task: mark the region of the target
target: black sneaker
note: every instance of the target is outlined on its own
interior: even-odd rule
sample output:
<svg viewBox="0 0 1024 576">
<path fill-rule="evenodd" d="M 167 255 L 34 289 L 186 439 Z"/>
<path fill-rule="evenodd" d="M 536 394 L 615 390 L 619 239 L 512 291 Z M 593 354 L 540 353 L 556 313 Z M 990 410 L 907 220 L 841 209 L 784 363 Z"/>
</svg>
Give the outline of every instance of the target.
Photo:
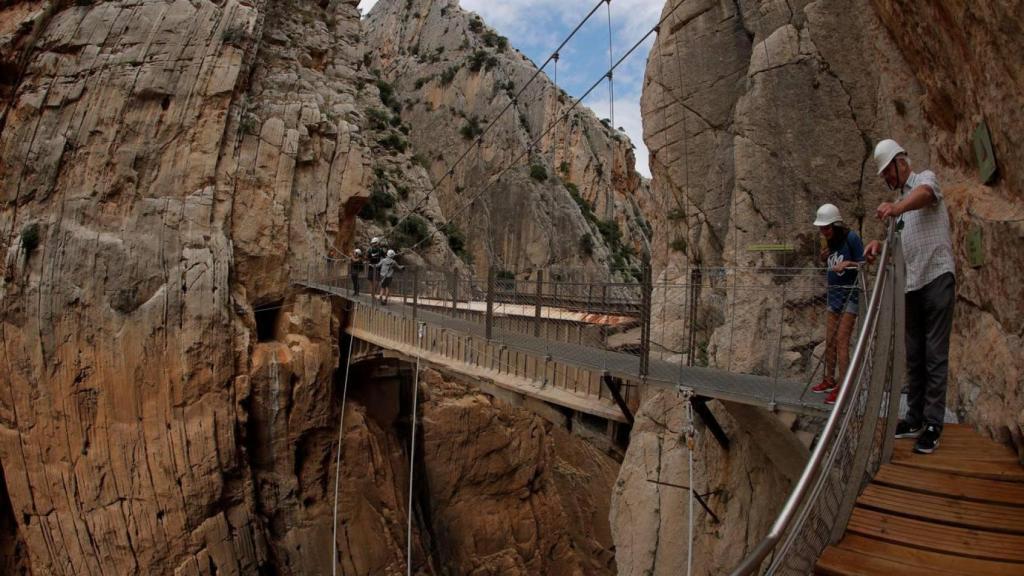
<svg viewBox="0 0 1024 576">
<path fill-rule="evenodd" d="M 936 425 L 928 425 L 917 441 L 913 449 L 915 453 L 924 454 L 931 454 L 938 447 L 941 434 L 941 430 Z"/>
<path fill-rule="evenodd" d="M 913 425 L 905 421 L 901 421 L 897 424 L 895 436 L 897 438 L 916 438 L 922 435 L 923 426 L 919 424 L 917 425 Z"/>
</svg>

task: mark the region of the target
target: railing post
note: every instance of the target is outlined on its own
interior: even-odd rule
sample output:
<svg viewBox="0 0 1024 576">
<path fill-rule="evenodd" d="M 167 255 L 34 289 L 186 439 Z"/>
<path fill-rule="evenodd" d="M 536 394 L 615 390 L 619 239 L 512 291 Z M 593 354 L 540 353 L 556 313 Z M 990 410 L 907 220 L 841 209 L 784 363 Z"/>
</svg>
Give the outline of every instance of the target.
<svg viewBox="0 0 1024 576">
<path fill-rule="evenodd" d="M 892 247 L 893 301 L 893 320 L 894 328 L 892 373 L 890 374 L 891 382 L 889 394 L 889 403 L 886 424 L 883 434 L 881 453 L 881 463 L 890 462 L 894 445 L 895 428 L 899 419 L 899 412 L 900 400 L 905 383 L 906 370 L 905 327 L 905 276 L 904 259 L 899 235 L 895 236 Z"/>
<path fill-rule="evenodd" d="M 694 366 L 694 356 L 696 349 L 696 339 L 697 307 L 698 303 L 700 286 L 702 282 L 702 275 L 699 268 L 691 269 L 690 280 L 689 309 L 689 331 L 687 349 L 687 366 Z"/>
<path fill-rule="evenodd" d="M 454 317 L 457 310 L 458 295 L 459 279 L 459 275 L 457 270 L 453 270 L 451 278 L 452 286 L 451 284 L 452 304 L 452 316 Z"/>
<path fill-rule="evenodd" d="M 495 270 L 493 266 L 488 268 L 486 303 L 485 328 L 485 335 L 488 340 L 491 340 L 493 335 L 493 311 L 495 280 Z"/>
<path fill-rule="evenodd" d="M 417 320 L 419 288 L 420 287 L 419 276 L 419 267 L 413 268 L 413 296 L 412 317 L 414 324 Z"/>
<path fill-rule="evenodd" d="M 645 257 L 643 261 L 642 288 L 641 324 L 642 328 L 641 334 L 640 353 L 640 376 L 647 376 L 649 373 L 649 367 L 652 305 L 652 275 L 651 264 L 648 258 Z"/>
<path fill-rule="evenodd" d="M 534 332 L 534 337 L 540 337 L 542 313 L 542 292 L 544 276 L 543 270 L 537 270 L 537 284 L 536 284 Z"/>
</svg>

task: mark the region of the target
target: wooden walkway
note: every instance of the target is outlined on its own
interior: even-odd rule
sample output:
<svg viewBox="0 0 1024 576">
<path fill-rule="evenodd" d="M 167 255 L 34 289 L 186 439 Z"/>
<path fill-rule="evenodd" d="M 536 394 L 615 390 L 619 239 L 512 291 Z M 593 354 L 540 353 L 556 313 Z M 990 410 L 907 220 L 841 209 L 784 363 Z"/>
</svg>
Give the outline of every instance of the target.
<svg viewBox="0 0 1024 576">
<path fill-rule="evenodd" d="M 815 573 L 825 575 L 973 575 L 1024 576 L 1024 469 L 1014 451 L 985 438 L 966 425 L 946 425 L 939 447 L 933 455 L 919 455 L 912 452 L 913 440 L 897 440 L 891 463 L 883 465 L 873 480 L 861 493 L 843 539 L 827 549 L 818 562 Z"/>
</svg>

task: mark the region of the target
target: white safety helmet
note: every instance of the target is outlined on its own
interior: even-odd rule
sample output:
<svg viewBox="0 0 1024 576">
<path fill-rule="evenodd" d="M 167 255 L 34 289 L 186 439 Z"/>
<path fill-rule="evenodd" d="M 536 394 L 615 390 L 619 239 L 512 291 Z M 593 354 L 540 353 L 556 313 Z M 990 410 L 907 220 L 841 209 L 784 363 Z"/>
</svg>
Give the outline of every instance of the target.
<svg viewBox="0 0 1024 576">
<path fill-rule="evenodd" d="M 371 244 L 378 244 L 380 240 L 380 238 L 378 237 L 373 237 L 371 240 Z"/>
<path fill-rule="evenodd" d="M 396 254 L 397 253 L 393 250 L 388 250 L 387 253 L 387 257 L 394 257 Z"/>
<path fill-rule="evenodd" d="M 818 226 L 818 227 L 830 225 L 842 221 L 839 208 L 832 204 L 823 204 L 817 211 L 814 226 Z"/>
<path fill-rule="evenodd" d="M 877 174 L 881 174 L 890 163 L 900 154 L 906 154 L 905 149 L 892 139 L 886 139 L 878 142 L 874 150 L 874 157 L 877 167 Z"/>
<path fill-rule="evenodd" d="M 362 253 L 361 249 L 356 248 L 355 251 L 354 251 L 357 256 L 362 254 Z"/>
</svg>

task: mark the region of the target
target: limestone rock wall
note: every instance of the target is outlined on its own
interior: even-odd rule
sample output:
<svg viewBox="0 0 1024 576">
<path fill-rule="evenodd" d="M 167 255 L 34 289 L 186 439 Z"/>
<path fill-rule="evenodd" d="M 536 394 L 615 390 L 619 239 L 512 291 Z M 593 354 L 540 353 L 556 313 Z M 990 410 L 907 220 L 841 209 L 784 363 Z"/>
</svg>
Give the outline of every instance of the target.
<svg viewBox="0 0 1024 576">
<path fill-rule="evenodd" d="M 615 575 L 614 554 L 608 516 L 612 487 L 618 472 L 618 462 L 589 443 L 523 409 L 514 408 L 457 382 L 448 382 L 428 370 L 423 377 L 425 398 L 422 408 L 424 489 L 431 509 L 428 528 L 433 538 L 438 564 L 461 574 L 500 575 L 551 574 L 584 575 Z"/>
<path fill-rule="evenodd" d="M 614 555 L 607 513 L 619 463 L 584 440 L 528 412 L 482 393 L 475 387 L 425 368 L 421 374 L 417 457 L 415 471 L 413 572 L 488 575 L 565 574 L 615 574 Z M 404 573 L 407 485 L 411 370 L 402 381 L 375 378 L 357 369 L 346 412 L 339 499 L 340 565 L 346 574 L 368 575 Z"/>
<path fill-rule="evenodd" d="M 689 457 L 685 432 L 690 423 L 685 401 L 675 392 L 660 392 L 644 403 L 637 415 L 626 457 L 622 464 L 612 499 L 611 522 L 616 548 L 617 573 L 621 576 L 662 575 L 686 573 L 689 540 L 687 491 L 679 487 L 690 485 Z M 742 431 L 733 418 L 715 402 L 710 407 L 730 438 L 730 450 L 723 450 L 697 417 L 695 424 L 697 431 L 693 452 L 693 485 L 717 517 L 718 523 L 694 500 L 693 565 L 695 575 L 728 573 L 767 532 L 792 486 L 759 448 L 759 440 Z"/>
<path fill-rule="evenodd" d="M 837 203 L 849 224 L 868 240 L 882 235 L 872 211 L 889 193 L 875 174 L 871 154 L 874 143 L 889 136 L 907 147 L 915 165 L 938 172 L 950 208 L 958 259 L 958 308 L 954 327 L 950 404 L 965 420 L 981 425 L 1001 439 L 1022 443 L 1020 299 L 1013 273 L 1020 261 L 1022 200 L 1020 178 L 1021 85 L 1020 78 L 1022 8 L 1015 2 L 917 2 L 856 0 L 693 2 L 667 1 L 664 13 L 673 11 L 649 57 L 642 106 L 653 175 L 651 204 L 640 207 L 652 219 L 656 267 L 666 279 L 677 278 L 687 266 L 813 266 L 817 240 L 812 222 L 815 208 L 823 202 Z M 766 296 L 735 294 L 745 306 L 736 313 L 737 333 L 748 335 L 737 342 L 726 338 L 727 325 L 711 316 L 704 334 L 710 364 L 741 356 L 754 371 L 768 362 L 762 343 L 771 337 L 763 317 L 781 287 L 765 278 L 752 284 L 764 288 Z M 983 117 L 990 127 L 1002 178 L 990 187 L 977 184 L 971 133 Z M 808 310 L 785 327 L 794 335 L 783 342 L 783 358 L 814 347 L 821 339 L 820 319 Z M 966 242 L 971 230 L 981 230 L 984 265 L 971 269 Z M 669 327 L 680 326 L 679 305 L 658 315 Z M 715 311 L 715 298 L 730 294 L 713 291 L 701 294 L 702 310 Z M 780 253 L 753 249 L 757 244 L 789 244 L 794 252 Z M 810 366 L 799 362 L 786 368 L 800 374 Z M 680 346 L 668 338 L 667 348 Z"/>
<path fill-rule="evenodd" d="M 641 209 L 652 216 L 656 270 L 664 280 L 684 282 L 687 266 L 725 266 L 734 270 L 716 282 L 705 279 L 697 313 L 707 318 L 698 337 L 709 364 L 762 373 L 777 369 L 792 375 L 808 373 L 817 362 L 808 354 L 823 337 L 820 303 L 811 300 L 808 278 L 741 273 L 744 268 L 814 266 L 819 234 L 811 224 L 817 206 L 828 201 L 839 205 L 847 223 L 869 239 L 880 235 L 881 227 L 869 214 L 887 192 L 870 167 L 873 143 L 890 129 L 897 131 L 908 148 L 924 162 L 930 157 L 919 126 L 920 108 L 914 95 L 917 85 L 866 1 L 737 2 L 666 3 L 667 20 L 649 57 L 642 101 L 645 139 L 651 151 L 654 203 Z M 680 325 L 684 306 L 677 305 L 654 315 L 672 327 Z M 778 348 L 779 305 L 787 292 L 785 328 Z M 758 245 L 789 245 L 791 252 L 763 251 Z M 670 336 L 665 344 L 672 350 L 683 346 Z"/>
<path fill-rule="evenodd" d="M 322 297 L 297 294 L 289 285 L 291 267 L 346 241 L 352 232 L 351 215 L 368 194 L 367 149 L 360 139 L 355 94 L 359 21 L 355 2 L 178 2 L 8 2 L 0 11 L 0 67 L 3 71 L 0 154 L 0 249 L 4 256 L 0 287 L 3 385 L 0 389 L 0 456 L 17 530 L 34 573 L 150 573 L 181 574 L 320 573 L 329 563 L 301 551 L 331 521 L 316 489 L 324 480 L 324 455 L 331 447 L 323 426 L 333 421 L 331 374 L 338 361 L 339 313 Z M 256 316 L 277 310 L 267 335 L 258 338 Z"/>
<path fill-rule="evenodd" d="M 599 121 L 589 110 L 579 107 L 564 122 L 554 123 L 572 104 L 572 99 L 541 73 L 513 103 L 513 99 L 535 73 L 537 67 L 479 19 L 450 0 L 381 0 L 367 16 L 368 62 L 399 94 L 395 108 L 403 123 L 409 125 L 408 139 L 438 188 L 439 218 L 455 222 L 470 237 L 473 260 L 478 269 L 491 261 L 505 270 L 527 273 L 536 268 L 554 267 L 607 276 L 610 269 L 621 274 L 637 268 L 642 247 L 645 222 L 638 205 L 650 192 L 646 182 L 635 172 L 633 149 L 624 135 Z M 597 220 L 613 221 L 619 229 L 621 242 L 598 231 Z M 465 153 L 466 157 L 448 177 L 445 169 Z M 486 123 L 507 106 L 511 106 L 493 127 Z M 530 178 L 532 165 L 544 170 L 542 179 Z M 532 152 L 527 145 L 548 131 Z M 512 160 L 526 151 L 524 159 L 513 165 Z M 485 130 L 489 130 L 477 145 L 476 138 Z"/>
</svg>

